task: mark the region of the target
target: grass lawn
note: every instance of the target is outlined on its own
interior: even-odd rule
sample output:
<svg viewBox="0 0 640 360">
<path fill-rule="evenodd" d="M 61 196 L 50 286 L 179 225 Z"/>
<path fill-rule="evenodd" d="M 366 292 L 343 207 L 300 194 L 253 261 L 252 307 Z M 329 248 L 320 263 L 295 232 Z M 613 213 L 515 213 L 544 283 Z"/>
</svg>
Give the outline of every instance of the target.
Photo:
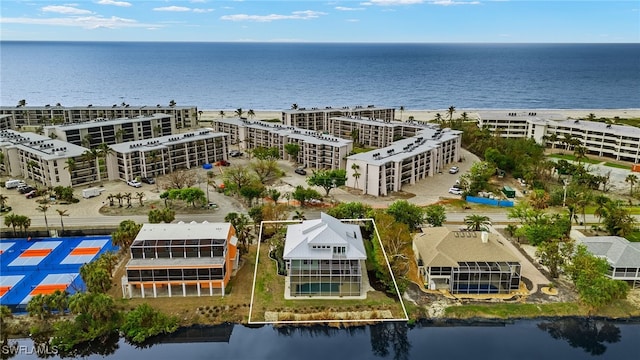
<svg viewBox="0 0 640 360">
<path fill-rule="evenodd" d="M 631 170 L 631 166 L 629 166 L 621 164 L 613 163 L 609 162 L 605 162 L 605 164 L 604 165 L 609 167 L 618 168 L 622 169 Z"/>
<path fill-rule="evenodd" d="M 315 299 L 293 300 L 285 300 L 284 296 L 285 284 L 285 277 L 277 274 L 277 265 L 268 255 L 268 244 L 261 244 L 260 254 L 256 280 L 251 321 L 265 321 L 265 312 L 268 311 L 293 313 L 297 314 L 314 313 L 350 312 L 372 310 L 389 310 L 395 318 L 405 318 L 400 302 L 379 291 L 372 291 L 367 293 L 367 299 L 363 300 L 358 299 L 350 300 L 325 300 Z"/>
<path fill-rule="evenodd" d="M 568 154 L 551 154 L 547 156 L 549 157 L 563 159 L 569 161 L 577 161 L 577 159 L 574 155 Z M 598 164 L 602 162 L 602 161 L 585 158 L 581 162 L 593 164 Z"/>
<path fill-rule="evenodd" d="M 445 317 L 450 318 L 497 318 L 501 319 L 545 317 L 552 316 L 589 316 L 594 314 L 589 308 L 581 304 L 575 303 L 521 304 L 502 304 L 498 303 L 496 304 L 465 305 L 449 307 L 445 309 Z M 615 318 L 622 317 L 636 316 L 640 315 L 640 309 L 630 302 L 625 300 L 619 300 L 598 310 L 596 315 Z"/>
<path fill-rule="evenodd" d="M 355 154 L 368 152 L 373 150 L 377 150 L 377 148 L 358 147 L 357 147 L 354 146 L 352 151 L 354 155 Z"/>
</svg>

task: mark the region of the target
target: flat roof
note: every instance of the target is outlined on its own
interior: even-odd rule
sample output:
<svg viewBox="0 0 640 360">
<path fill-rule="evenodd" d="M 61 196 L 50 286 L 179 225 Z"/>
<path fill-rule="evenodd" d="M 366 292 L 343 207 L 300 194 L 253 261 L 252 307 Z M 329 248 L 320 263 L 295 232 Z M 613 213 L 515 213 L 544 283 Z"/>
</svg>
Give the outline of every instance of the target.
<svg viewBox="0 0 640 360">
<path fill-rule="evenodd" d="M 5 147 L 15 147 L 22 150 L 36 155 L 43 159 L 48 160 L 65 159 L 71 157 L 81 156 L 88 149 L 84 147 L 72 144 L 61 140 L 48 138 L 49 137 L 30 132 L 19 132 L 12 130 L 0 130 L 0 146 Z"/>
<path fill-rule="evenodd" d="M 520 109 L 516 110 L 482 110 L 476 112 L 481 120 L 483 119 L 490 120 L 508 120 L 519 119 L 524 121 L 536 119 L 543 120 L 564 120 L 568 118 L 566 117 L 556 111 L 548 111 L 532 109 L 533 110 L 525 110 Z"/>
<path fill-rule="evenodd" d="M 318 144 L 328 144 L 334 146 L 340 146 L 347 145 L 353 142 L 352 140 L 343 139 L 335 136 L 320 133 L 316 131 L 291 126 L 287 126 L 280 123 L 275 123 L 256 120 L 252 120 L 235 118 L 215 120 L 213 121 L 234 125 L 240 127 L 247 127 L 269 131 L 279 135 L 302 140 L 309 143 Z"/>
<path fill-rule="evenodd" d="M 81 129 L 112 125 L 122 124 L 127 123 L 133 123 L 146 120 L 169 118 L 172 116 L 168 114 L 158 113 L 150 115 L 142 115 L 131 118 L 127 117 L 113 119 L 99 118 L 95 120 L 86 121 L 80 122 L 64 123 L 59 125 L 51 125 L 44 127 L 47 129 L 59 129 L 64 131 L 69 130 Z"/>
<path fill-rule="evenodd" d="M 210 128 L 204 128 L 193 132 L 165 136 L 142 140 L 132 141 L 110 145 L 113 150 L 118 153 L 130 153 L 140 151 L 147 151 L 164 149 L 170 145 L 185 143 L 201 140 L 227 136 L 228 134 L 220 132 L 214 132 L 214 130 Z"/>
<path fill-rule="evenodd" d="M 213 223 L 205 222 L 199 223 L 195 221 L 188 223 L 152 224 L 144 224 L 133 242 L 144 240 L 163 240 L 182 239 L 186 240 L 193 239 L 227 239 L 231 230 L 231 223 Z"/>
<path fill-rule="evenodd" d="M 562 121 L 550 122 L 547 124 L 556 127 L 562 126 L 572 128 L 594 132 L 599 132 L 621 136 L 627 136 L 640 137 L 640 128 L 628 125 L 608 124 L 603 122 L 599 122 L 582 120 L 564 120 Z"/>
<path fill-rule="evenodd" d="M 307 108 L 303 107 L 295 109 L 287 109 L 281 112 L 291 114 L 296 113 L 316 113 L 321 112 L 325 113 L 334 112 L 350 112 L 368 110 L 396 110 L 392 107 L 383 107 L 372 105 L 368 105 L 366 106 L 356 106 L 348 107 L 350 106 L 336 107 L 327 106 L 325 107 L 315 107 Z"/>
<path fill-rule="evenodd" d="M 160 109 L 167 109 L 186 110 L 196 108 L 196 106 L 171 106 L 167 105 L 163 106 L 153 106 L 143 105 L 139 106 L 131 105 L 123 106 L 113 104 L 115 105 L 102 105 L 80 106 L 57 106 L 53 105 L 35 106 L 0 106 L 0 110 L 49 110 L 67 110 L 65 111 L 74 110 L 122 110 L 120 109 L 135 110 Z"/>
<path fill-rule="evenodd" d="M 427 227 L 422 229 L 422 233 L 414 235 L 413 240 L 415 247 L 418 251 L 422 260 L 427 267 L 457 267 L 459 262 L 519 262 L 518 257 L 511 252 L 503 243 L 498 235 L 486 232 L 487 239 L 486 243 L 482 241 L 482 232 L 464 231 L 460 231 L 447 227 Z"/>
<path fill-rule="evenodd" d="M 390 162 L 400 162 L 406 159 L 411 158 L 419 154 L 438 148 L 440 143 L 454 139 L 460 135 L 462 131 L 448 129 L 444 129 L 440 131 L 433 129 L 426 128 L 418 132 L 417 136 L 399 140 L 386 147 L 366 152 L 348 156 L 347 159 L 365 161 L 370 164 L 381 165 Z"/>
</svg>

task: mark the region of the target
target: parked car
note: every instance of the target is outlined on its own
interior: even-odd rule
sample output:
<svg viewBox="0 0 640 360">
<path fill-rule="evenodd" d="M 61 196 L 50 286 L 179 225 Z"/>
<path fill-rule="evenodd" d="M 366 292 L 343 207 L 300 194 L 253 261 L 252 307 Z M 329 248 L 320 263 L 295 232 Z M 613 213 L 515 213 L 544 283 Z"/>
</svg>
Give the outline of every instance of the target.
<svg viewBox="0 0 640 360">
<path fill-rule="evenodd" d="M 141 180 L 141 182 L 148 184 L 155 184 L 155 179 L 151 177 L 142 177 Z"/>
<path fill-rule="evenodd" d="M 136 180 L 130 180 L 126 182 L 128 185 L 136 188 L 140 188 L 142 185 L 141 183 Z"/>
<path fill-rule="evenodd" d="M 215 166 L 229 166 L 231 165 L 230 162 L 229 162 L 225 160 L 220 160 L 215 163 Z"/>
<path fill-rule="evenodd" d="M 302 175 L 306 175 L 307 173 L 305 169 L 303 168 L 297 168 L 293 171 L 297 174 Z"/>
<path fill-rule="evenodd" d="M 239 157 L 243 155 L 243 153 L 241 151 L 237 150 L 232 150 L 229 154 L 229 156 L 234 157 Z"/>
<path fill-rule="evenodd" d="M 30 199 L 36 196 L 37 194 L 37 190 L 32 190 L 24 195 L 28 199 Z"/>
<path fill-rule="evenodd" d="M 34 190 L 37 190 L 33 187 L 28 185 L 23 187 L 18 188 L 19 193 L 24 194 L 26 194 Z"/>
<path fill-rule="evenodd" d="M 461 189 L 452 187 L 452 188 L 449 189 L 449 193 L 456 195 L 462 195 L 463 193 L 463 191 Z"/>
<path fill-rule="evenodd" d="M 449 171 L 450 174 L 455 174 L 459 172 L 459 167 L 455 166 L 454 166 L 450 168 Z"/>
</svg>

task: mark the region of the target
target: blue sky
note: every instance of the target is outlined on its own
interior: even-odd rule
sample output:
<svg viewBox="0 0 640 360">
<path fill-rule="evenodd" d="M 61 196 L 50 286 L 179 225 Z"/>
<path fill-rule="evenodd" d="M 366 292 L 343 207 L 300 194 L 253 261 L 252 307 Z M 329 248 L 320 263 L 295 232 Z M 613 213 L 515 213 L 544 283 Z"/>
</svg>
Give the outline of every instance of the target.
<svg viewBox="0 0 640 360">
<path fill-rule="evenodd" d="M 292 1 L 246 0 L 225 1 L 213 0 L 156 0 L 152 1 L 126 0 L 0 0 L 0 40 L 132 41 L 169 41 L 342 42 L 578 42 L 582 43 L 605 42 L 640 42 L 640 0 L 533 0 L 389 0 L 343 1 L 304 0 Z"/>
</svg>

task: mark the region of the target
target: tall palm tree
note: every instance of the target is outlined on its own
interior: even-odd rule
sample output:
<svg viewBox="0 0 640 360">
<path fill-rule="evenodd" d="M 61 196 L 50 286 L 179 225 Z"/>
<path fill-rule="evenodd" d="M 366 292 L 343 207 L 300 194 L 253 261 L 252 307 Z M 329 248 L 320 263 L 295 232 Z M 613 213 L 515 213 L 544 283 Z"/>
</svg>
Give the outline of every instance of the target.
<svg viewBox="0 0 640 360">
<path fill-rule="evenodd" d="M 137 192 L 136 195 L 135 195 L 138 200 L 140 204 L 140 206 L 143 206 L 143 199 L 145 195 L 145 193 L 143 192 Z"/>
<path fill-rule="evenodd" d="M 594 210 L 594 215 L 599 218 L 598 219 L 598 223 L 600 223 L 602 217 L 606 215 L 608 204 L 610 201 L 609 197 L 604 195 L 599 195 L 595 197 L 594 202 L 596 206 Z"/>
<path fill-rule="evenodd" d="M 447 111 L 449 116 L 449 120 L 450 126 L 452 126 L 453 120 L 453 115 L 455 111 L 456 110 L 454 106 L 450 106 Z"/>
<path fill-rule="evenodd" d="M 49 208 L 49 205 L 45 204 L 44 204 L 37 206 L 37 210 L 43 213 L 46 227 L 47 234 L 49 234 L 48 221 L 46 214 Z"/>
<path fill-rule="evenodd" d="M 444 123 L 443 122 L 443 118 L 441 114 L 440 113 L 436 113 L 435 116 L 435 121 L 436 121 L 440 124 Z"/>
<path fill-rule="evenodd" d="M 353 163 L 351 167 L 354 171 L 353 175 L 355 182 L 354 184 L 357 189 L 358 186 L 358 180 L 361 175 L 358 171 L 360 168 L 359 164 Z"/>
<path fill-rule="evenodd" d="M 491 221 L 489 217 L 482 215 L 473 214 L 464 218 L 465 224 L 467 225 L 467 229 L 473 231 L 483 231 L 487 230 L 487 227 L 491 225 Z"/>
<path fill-rule="evenodd" d="M 176 102 L 174 100 L 170 100 L 169 105 L 170 107 L 174 107 L 176 106 Z"/>
<path fill-rule="evenodd" d="M 255 113 L 253 109 L 249 109 L 249 111 L 247 113 L 248 117 L 253 119 L 255 117 Z"/>
<path fill-rule="evenodd" d="M 241 108 L 237 108 L 239 109 L 236 109 L 234 113 L 237 117 L 241 118 L 244 113 L 243 109 Z"/>
<path fill-rule="evenodd" d="M 2 194 L 0 194 L 0 208 L 4 208 L 7 202 L 8 198 L 9 197 Z"/>
<path fill-rule="evenodd" d="M 291 105 L 291 109 L 293 110 L 297 110 L 298 108 L 298 104 L 294 103 Z"/>
<path fill-rule="evenodd" d="M 29 160 L 26 165 L 28 170 L 29 170 L 29 175 L 28 173 L 29 178 L 36 180 L 35 179 L 34 173 L 34 169 L 38 164 L 37 162 L 33 160 Z"/>
<path fill-rule="evenodd" d="M 98 164 L 99 153 L 97 149 L 96 148 L 92 148 L 92 149 L 87 150 L 82 153 L 83 161 L 90 162 L 94 162 L 92 169 L 91 167 L 92 173 L 92 175 L 95 175 L 96 171 L 96 169 L 99 169 Z M 96 181 L 95 177 L 92 180 Z M 99 172 L 97 176 L 100 176 Z"/>
<path fill-rule="evenodd" d="M 65 162 L 66 166 L 65 164 L 64 168 L 67 169 L 70 175 L 71 179 L 73 179 L 73 174 L 77 167 L 77 166 L 76 162 L 74 158 L 68 158 Z"/>
<path fill-rule="evenodd" d="M 404 106 L 400 106 L 399 110 L 401 115 L 401 121 L 403 121 L 403 113 L 405 109 Z"/>
<path fill-rule="evenodd" d="M 595 121 L 596 117 L 594 113 L 589 113 L 586 119 L 589 121 Z"/>
<path fill-rule="evenodd" d="M 635 174 L 628 174 L 624 181 L 630 184 L 630 196 L 634 195 L 633 194 L 633 186 L 637 183 L 639 179 L 638 178 Z"/>
<path fill-rule="evenodd" d="M 56 209 L 56 212 L 59 214 L 61 222 L 61 233 L 64 234 L 64 228 L 63 217 L 65 216 L 69 216 L 68 211 L 67 209 Z"/>
<path fill-rule="evenodd" d="M 114 153 L 114 151 L 107 143 L 103 142 L 98 147 L 98 156 L 103 159 L 102 160 L 102 166 L 99 166 L 99 171 L 101 174 L 103 167 L 106 171 L 107 166 L 106 163 L 106 158 L 110 155 Z"/>
<path fill-rule="evenodd" d="M 120 143 L 122 140 L 124 134 L 124 130 L 121 128 L 117 130 L 116 129 L 115 135 L 116 143 Z"/>
<path fill-rule="evenodd" d="M 574 147 L 574 155 L 576 158 L 579 164 L 580 163 L 587 158 L 586 153 L 587 155 L 588 149 L 584 146 L 578 145 Z"/>
<path fill-rule="evenodd" d="M 220 109 L 219 114 L 221 118 L 221 119 L 225 117 L 225 113 L 222 109 L 221 111 Z"/>
<path fill-rule="evenodd" d="M 93 139 L 92 135 L 88 134 L 86 135 L 85 135 L 81 141 L 82 146 L 87 147 L 85 148 L 89 148 L 91 147 L 91 143 Z"/>
</svg>

